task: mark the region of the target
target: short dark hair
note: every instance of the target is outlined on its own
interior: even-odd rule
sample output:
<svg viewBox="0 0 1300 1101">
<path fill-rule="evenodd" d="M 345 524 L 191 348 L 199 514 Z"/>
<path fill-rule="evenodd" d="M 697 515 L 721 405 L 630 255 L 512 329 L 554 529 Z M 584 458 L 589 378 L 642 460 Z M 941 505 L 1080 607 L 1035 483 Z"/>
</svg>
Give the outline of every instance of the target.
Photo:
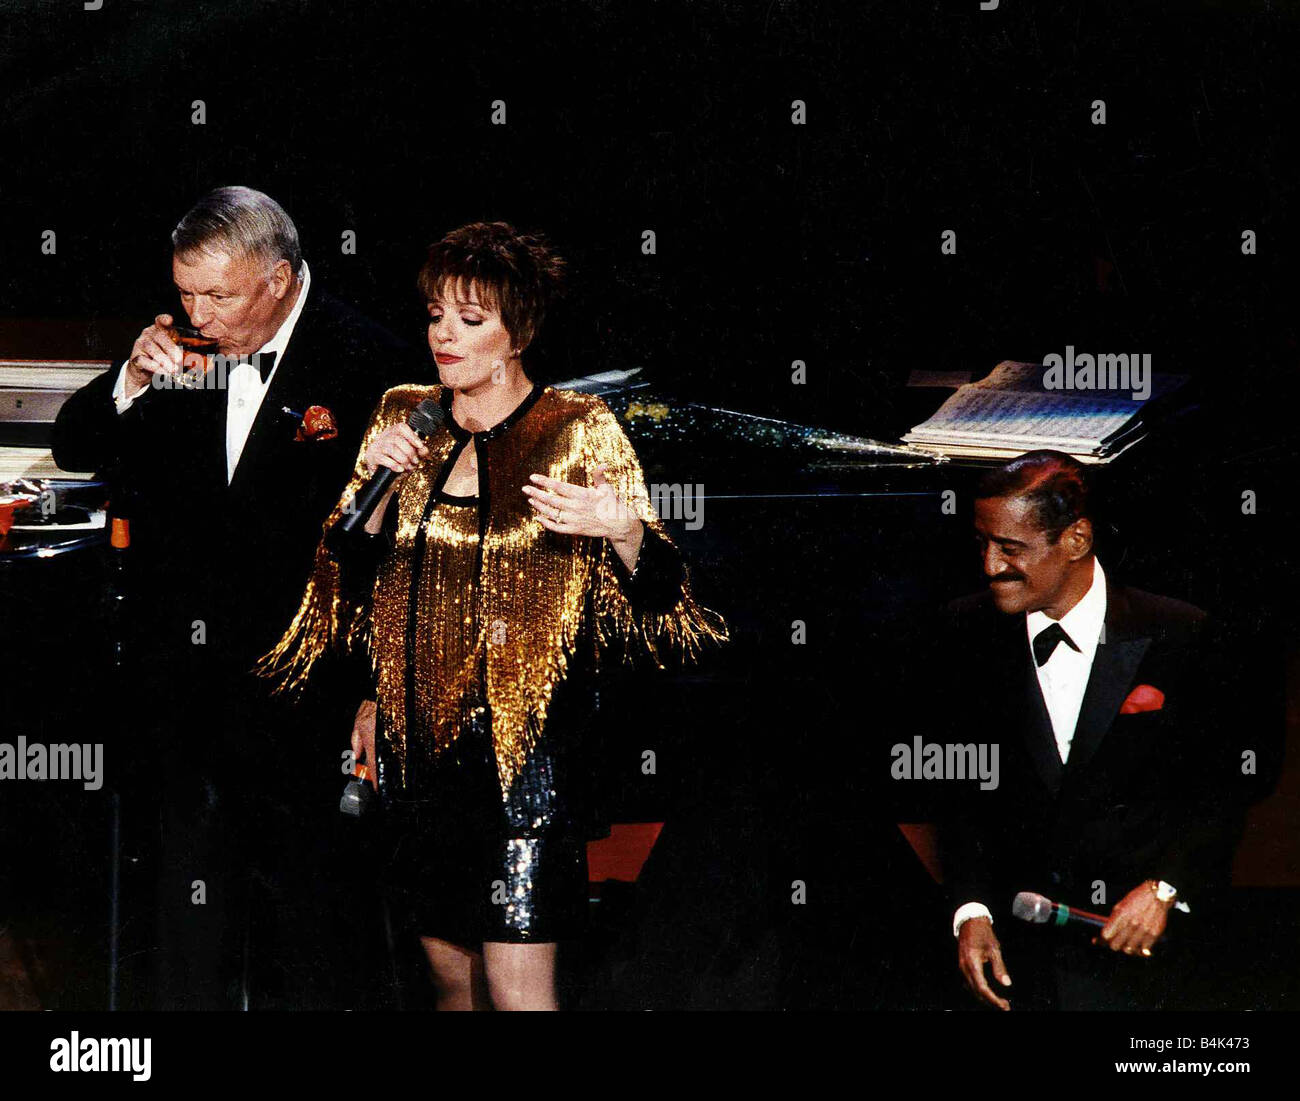
<svg viewBox="0 0 1300 1101">
<path fill-rule="evenodd" d="M 177 225 L 172 234 L 173 252 L 182 257 L 197 252 L 224 251 L 232 255 L 258 256 L 272 266 L 283 258 L 289 263 L 294 277 L 298 275 L 303 262 L 297 229 L 292 220 L 280 205 L 268 195 L 247 187 L 233 186 L 219 188 L 202 197 Z"/>
<path fill-rule="evenodd" d="M 1019 497 L 1026 499 L 1031 507 L 1031 517 L 1036 526 L 1047 533 L 1050 542 L 1055 543 L 1065 529 L 1081 518 L 1087 518 L 1097 527 L 1095 491 L 1083 463 L 1062 452 L 1043 449 L 1028 452 L 986 473 L 980 480 L 975 495 L 976 499 Z"/>
<path fill-rule="evenodd" d="M 535 340 L 548 310 L 562 293 L 566 264 L 541 233 L 520 233 L 507 222 L 474 222 L 451 231 L 428 248 L 428 256 L 418 275 L 418 287 L 427 302 L 437 298 L 448 284 L 458 288 L 476 285 L 486 300 L 485 304 L 498 311 L 515 348 L 521 352 Z"/>
</svg>

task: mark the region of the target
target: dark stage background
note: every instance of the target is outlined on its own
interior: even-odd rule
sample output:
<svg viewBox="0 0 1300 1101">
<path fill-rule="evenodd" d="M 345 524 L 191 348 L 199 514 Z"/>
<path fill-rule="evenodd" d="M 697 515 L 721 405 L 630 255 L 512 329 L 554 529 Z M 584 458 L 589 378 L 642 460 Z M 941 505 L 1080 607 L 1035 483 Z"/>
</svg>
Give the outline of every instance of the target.
<svg viewBox="0 0 1300 1101">
<path fill-rule="evenodd" d="M 904 387 L 913 368 L 973 372 L 1074 348 L 1152 353 L 1155 370 L 1193 375 L 1198 410 L 1132 452 L 1110 475 L 1123 518 L 1123 579 L 1213 609 L 1269 643 L 1260 668 L 1278 695 L 1295 638 L 1295 157 L 1297 6 L 1271 3 L 1003 3 L 990 13 L 970 3 L 376 3 L 347 8 L 298 0 L 214 4 L 108 1 L 95 13 L 75 4 L 1 3 L 0 356 L 119 358 L 153 314 L 173 308 L 168 232 L 196 196 L 214 186 L 242 182 L 276 196 L 296 220 L 315 280 L 416 343 L 424 322 L 413 280 L 426 244 L 463 221 L 499 218 L 547 232 L 571 261 L 575 284 L 530 365 L 554 379 L 637 366 L 663 391 L 749 412 L 891 440 L 926 417 L 946 393 Z M 932 808 L 887 788 L 888 752 L 924 704 L 898 697 L 896 670 L 912 667 L 924 614 L 980 583 L 962 519 L 939 515 L 938 492 L 969 485 L 969 471 L 855 483 L 887 499 L 719 500 L 701 533 L 681 532 L 709 601 L 733 618 L 737 644 L 670 687 L 628 686 L 642 728 L 668 729 L 685 767 L 625 796 L 626 818 L 665 817 L 669 823 L 634 898 L 604 900 L 616 912 L 572 997 L 592 1005 L 931 1007 L 957 1003 L 945 904 L 892 823 L 923 820 Z M 1294 1006 L 1294 896 L 1269 898 L 1286 919 L 1237 934 L 1264 947 L 1269 975 L 1224 1002 Z M 728 443 L 712 439 L 656 459 L 661 480 L 704 484 L 707 493 L 754 493 L 795 473 L 756 467 L 743 478 L 714 461 Z M 1258 837 L 1242 885 L 1300 884 L 1294 849 L 1278 851 L 1277 830 L 1297 825 L 1289 803 Z M 816 885 L 809 907 L 789 907 L 792 879 Z M 792 619 L 811 623 L 809 646 L 789 646 Z M 1259 515 L 1241 516 L 1242 490 L 1259 493 Z M 791 385 L 791 361 L 807 363 L 807 385 Z M 945 229 L 957 231 L 957 255 L 940 254 Z M 1090 123 L 1094 99 L 1106 101 L 1107 125 Z M 1258 255 L 1241 254 L 1245 229 L 1258 234 Z M 806 103 L 807 125 L 791 124 L 792 100 Z M 57 255 L 40 253 L 46 229 L 57 231 Z M 642 231 L 656 232 L 657 254 L 642 255 Z M 505 101 L 506 126 L 491 124 L 494 100 Z M 206 125 L 190 122 L 195 99 L 205 101 Z"/>
<path fill-rule="evenodd" d="M 197 193 L 237 181 L 275 194 L 299 222 L 313 271 L 399 331 L 422 324 L 412 285 L 425 243 L 465 220 L 499 217 L 553 234 L 579 275 L 568 328 L 549 334 L 566 372 L 641 365 L 661 379 L 759 411 L 873 434 L 897 425 L 898 382 L 913 366 L 984 372 L 1002 358 L 1034 360 L 1065 347 L 1151 351 L 1157 369 L 1207 373 L 1229 391 L 1292 366 L 1296 344 L 1289 275 L 1296 242 L 1291 132 L 1297 111 L 1295 6 L 1245 3 L 1011 3 L 986 13 L 973 4 L 601 3 L 526 4 L 233 2 L 209 6 L 135 1 L 85 13 L 76 4 L 4 3 L 3 297 L 6 316 L 141 320 L 171 302 L 167 233 Z M 79 349 L 90 357 L 122 351 L 99 329 Z M 58 256 L 40 255 L 40 230 L 59 232 Z M 809 363 L 809 384 L 789 385 L 791 360 Z M 1240 255 L 1241 230 L 1258 232 L 1258 256 Z M 939 234 L 957 230 L 958 255 L 940 256 Z M 1092 100 L 1106 100 L 1107 125 L 1090 124 Z M 340 233 L 357 232 L 357 255 L 341 256 Z M 644 229 L 657 232 L 658 255 L 640 254 Z M 792 100 L 807 102 L 807 125 L 791 125 Z M 506 101 L 507 125 L 491 125 L 492 101 Z M 190 124 L 193 100 L 206 101 L 207 124 Z"/>
</svg>

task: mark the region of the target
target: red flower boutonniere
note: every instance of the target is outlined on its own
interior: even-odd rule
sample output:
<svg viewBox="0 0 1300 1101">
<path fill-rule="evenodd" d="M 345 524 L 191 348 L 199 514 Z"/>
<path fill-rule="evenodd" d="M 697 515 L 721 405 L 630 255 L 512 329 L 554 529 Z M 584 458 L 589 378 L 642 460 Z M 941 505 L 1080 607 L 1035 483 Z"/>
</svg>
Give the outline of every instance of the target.
<svg viewBox="0 0 1300 1101">
<path fill-rule="evenodd" d="M 333 439 L 338 436 L 338 428 L 331 411 L 324 406 L 314 405 L 308 408 L 305 413 L 300 415 L 286 407 L 285 412 L 292 416 L 301 417 L 294 439 L 299 442 L 315 442 Z"/>
<path fill-rule="evenodd" d="M 1132 689 L 1120 708 L 1120 714 L 1133 714 L 1161 710 L 1165 700 L 1165 696 L 1163 692 L 1153 686 L 1141 683 Z"/>
</svg>

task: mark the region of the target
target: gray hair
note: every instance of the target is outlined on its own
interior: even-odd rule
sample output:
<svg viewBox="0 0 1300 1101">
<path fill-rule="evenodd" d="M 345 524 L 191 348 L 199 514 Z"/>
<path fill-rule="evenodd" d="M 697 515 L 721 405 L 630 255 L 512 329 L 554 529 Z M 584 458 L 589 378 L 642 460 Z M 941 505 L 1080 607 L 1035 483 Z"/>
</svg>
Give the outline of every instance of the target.
<svg viewBox="0 0 1300 1101">
<path fill-rule="evenodd" d="M 179 255 L 202 251 L 223 251 L 233 255 L 259 256 L 272 266 L 281 259 L 287 260 L 295 277 L 301 268 L 302 258 L 297 230 L 292 220 L 277 202 L 264 193 L 242 186 L 217 188 L 203 197 L 180 221 L 171 235 L 174 251 Z"/>
</svg>

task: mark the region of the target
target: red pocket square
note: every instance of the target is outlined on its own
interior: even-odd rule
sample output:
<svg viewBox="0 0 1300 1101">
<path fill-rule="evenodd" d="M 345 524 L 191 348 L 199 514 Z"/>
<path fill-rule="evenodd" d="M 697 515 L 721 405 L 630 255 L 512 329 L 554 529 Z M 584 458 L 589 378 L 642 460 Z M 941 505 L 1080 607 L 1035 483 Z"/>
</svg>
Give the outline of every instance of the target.
<svg viewBox="0 0 1300 1101">
<path fill-rule="evenodd" d="M 1164 693 L 1153 686 L 1145 684 L 1140 684 L 1131 691 L 1120 708 L 1120 714 L 1132 714 L 1163 709 L 1165 698 Z"/>
<path fill-rule="evenodd" d="M 294 438 L 297 442 L 331 440 L 338 436 L 337 425 L 330 410 L 325 406 L 313 405 L 308 408 L 303 416 Z"/>
</svg>

